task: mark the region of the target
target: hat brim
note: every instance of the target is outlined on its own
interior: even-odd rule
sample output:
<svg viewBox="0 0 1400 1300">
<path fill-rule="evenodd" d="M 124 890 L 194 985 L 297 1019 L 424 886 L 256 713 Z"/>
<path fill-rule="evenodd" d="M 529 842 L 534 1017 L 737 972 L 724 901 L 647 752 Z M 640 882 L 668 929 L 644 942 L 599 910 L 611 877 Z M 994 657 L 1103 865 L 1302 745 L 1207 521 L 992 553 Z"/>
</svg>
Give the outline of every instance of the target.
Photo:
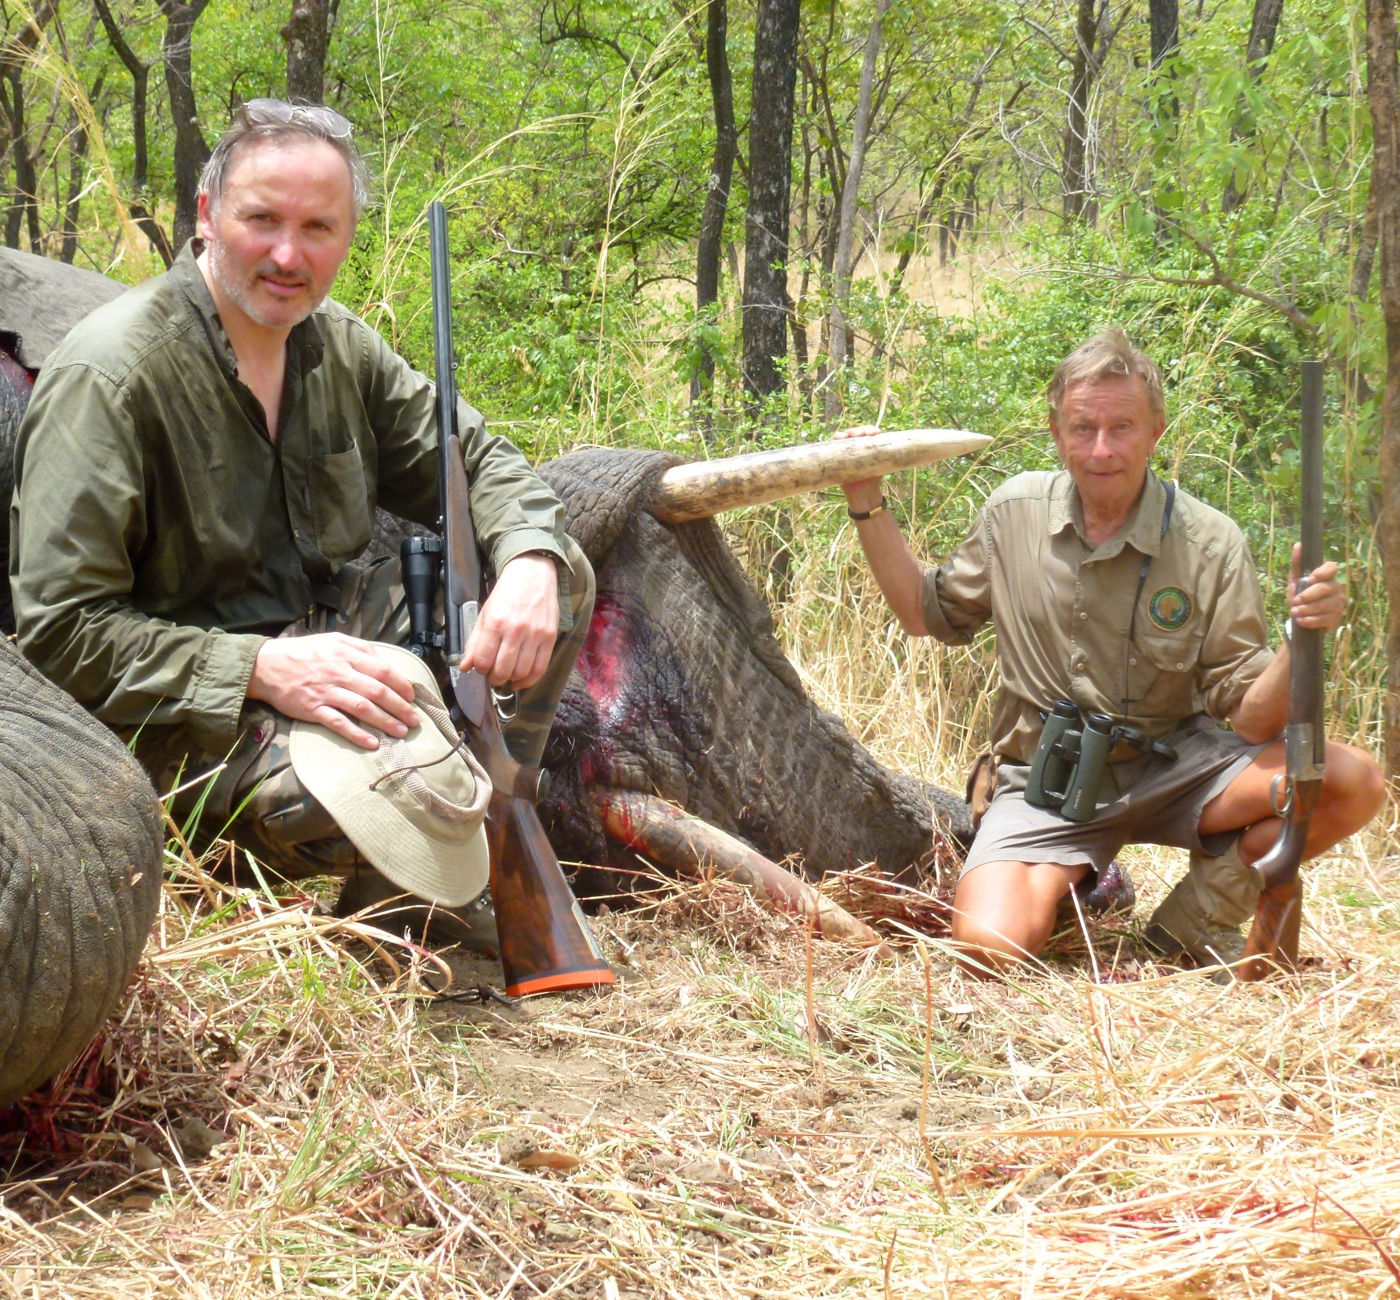
<svg viewBox="0 0 1400 1300">
<path fill-rule="evenodd" d="M 475 900 L 489 883 L 489 852 L 484 823 L 465 836 L 449 827 L 439 836 L 410 820 L 390 799 L 370 788 L 366 750 L 318 724 L 298 720 L 291 730 L 290 755 L 295 774 L 308 791 L 321 802 L 356 848 L 390 881 L 418 897 L 441 906 L 460 907 Z M 377 647 L 414 661 L 406 667 L 416 680 L 426 681 L 435 698 L 440 698 L 430 676 L 411 653 L 394 646 Z M 430 726 L 425 718 L 419 725 Z"/>
</svg>

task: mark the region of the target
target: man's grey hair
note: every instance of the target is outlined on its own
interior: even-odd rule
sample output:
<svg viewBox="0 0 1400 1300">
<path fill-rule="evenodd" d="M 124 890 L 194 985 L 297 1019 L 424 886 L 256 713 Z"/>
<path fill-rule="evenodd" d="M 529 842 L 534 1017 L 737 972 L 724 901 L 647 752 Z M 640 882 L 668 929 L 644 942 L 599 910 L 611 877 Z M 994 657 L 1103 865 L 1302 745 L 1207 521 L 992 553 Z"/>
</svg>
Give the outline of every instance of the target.
<svg viewBox="0 0 1400 1300">
<path fill-rule="evenodd" d="M 1144 383 L 1153 415 L 1165 420 L 1165 400 L 1161 372 L 1151 358 L 1133 345 L 1122 327 L 1112 326 L 1082 344 L 1059 364 L 1046 390 L 1052 422 L 1058 424 L 1064 392 L 1072 384 L 1088 380 L 1136 376 Z"/>
<path fill-rule="evenodd" d="M 207 197 L 211 210 L 218 209 L 228 171 L 239 150 L 250 143 L 298 138 L 321 141 L 334 147 L 346 161 L 351 177 L 353 211 L 357 219 L 370 200 L 370 171 L 354 143 L 352 125 L 343 115 L 325 106 L 295 104 L 271 98 L 260 98 L 244 102 L 236 112 L 230 125 L 214 149 L 200 176 L 198 190 Z"/>
</svg>

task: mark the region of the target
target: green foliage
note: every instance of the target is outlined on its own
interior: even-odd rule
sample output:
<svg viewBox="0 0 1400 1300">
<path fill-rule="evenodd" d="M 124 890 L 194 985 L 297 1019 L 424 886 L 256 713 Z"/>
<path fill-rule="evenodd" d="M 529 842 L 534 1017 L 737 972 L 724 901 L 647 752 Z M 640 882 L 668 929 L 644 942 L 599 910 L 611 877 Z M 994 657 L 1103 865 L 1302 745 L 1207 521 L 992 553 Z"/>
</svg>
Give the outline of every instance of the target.
<svg viewBox="0 0 1400 1300">
<path fill-rule="evenodd" d="M 1052 464 L 1042 391 L 1059 358 L 1085 335 L 1116 321 L 1147 346 L 1165 370 L 1171 416 L 1159 467 L 1241 521 L 1276 603 L 1296 492 L 1296 361 L 1307 354 L 1330 360 L 1328 538 L 1349 556 L 1359 615 L 1348 649 L 1358 663 L 1373 652 L 1384 615 L 1370 549 L 1377 476 L 1372 392 L 1382 372 L 1385 333 L 1364 261 L 1370 141 L 1361 10 L 1329 0 L 1289 0 L 1271 57 L 1254 71 L 1243 63 L 1253 3 L 1181 7 L 1181 46 L 1159 70 L 1149 67 L 1145 13 L 1113 7 L 1114 39 L 1088 101 L 1088 202 L 1083 220 L 1062 219 L 1063 158 L 1075 7 L 1042 0 L 936 0 L 894 6 L 886 22 L 856 238 L 861 253 L 846 313 L 857 335 L 852 365 L 833 377 L 824 351 L 836 217 L 872 0 L 804 4 L 793 166 L 790 290 L 807 349 L 787 356 L 788 390 L 752 412 L 741 395 L 741 275 L 754 4 L 730 0 L 728 49 L 741 145 L 727 215 L 720 301 L 702 317 L 693 310 L 694 246 L 715 136 L 704 55 L 705 8 L 650 0 L 584 0 L 583 4 L 342 0 L 329 48 L 326 99 L 354 122 L 380 182 L 336 291 L 419 366 L 430 359 L 424 208 L 435 196 L 449 203 L 462 390 L 535 456 L 585 441 L 661 446 L 693 455 L 823 436 L 822 401 L 835 388 L 850 420 L 980 428 L 997 440 L 975 463 L 934 467 L 907 488 L 928 552 L 953 545 L 982 497 L 1005 473 Z M 112 189 L 146 202 L 167 225 L 173 208 L 170 120 L 159 61 L 164 22 L 152 4 L 121 0 L 113 6 L 126 40 L 152 66 L 148 192 L 134 196 L 129 75 L 85 10 L 62 9 L 24 70 L 32 118 L 54 113 L 36 144 L 43 246 L 55 253 L 76 141 L 62 106 L 91 126 L 78 226 L 78 258 L 135 281 L 156 268 L 144 241 L 129 230 L 119 241 Z M 193 32 L 194 79 L 203 130 L 212 140 L 239 99 L 282 90 L 287 0 L 212 1 Z M 827 542 L 840 512 L 818 511 L 810 521 L 771 511 L 773 535 Z M 718 363 L 701 421 L 686 408 L 702 346 Z M 0 0 L 7 39 L 29 10 Z M 1374 721 L 1367 702 L 1353 713 L 1362 730 Z"/>
</svg>

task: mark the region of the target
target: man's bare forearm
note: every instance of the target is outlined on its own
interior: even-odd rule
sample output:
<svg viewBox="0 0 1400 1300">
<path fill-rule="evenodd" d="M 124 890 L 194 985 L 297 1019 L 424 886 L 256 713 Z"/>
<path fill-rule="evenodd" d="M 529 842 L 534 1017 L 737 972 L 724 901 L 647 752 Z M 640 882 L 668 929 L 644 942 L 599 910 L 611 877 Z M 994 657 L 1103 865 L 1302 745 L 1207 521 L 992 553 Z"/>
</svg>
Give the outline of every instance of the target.
<svg viewBox="0 0 1400 1300">
<path fill-rule="evenodd" d="M 1236 733 L 1248 744 L 1259 744 L 1275 739 L 1282 733 L 1287 722 L 1291 655 L 1286 639 L 1271 662 L 1253 683 L 1231 713 L 1229 721 Z"/>
<path fill-rule="evenodd" d="M 1230 724 L 1247 743 L 1257 744 L 1272 740 L 1282 734 L 1288 718 L 1291 665 L 1290 645 L 1285 637 L 1272 663 L 1250 687 L 1230 716 Z M 1308 583 L 1298 590 L 1301 549 L 1296 543 L 1293 548 L 1288 590 L 1289 614 L 1294 626 L 1334 633 L 1342 621 L 1347 604 L 1346 589 L 1339 579 L 1338 564 L 1327 560 L 1310 573 Z"/>
<path fill-rule="evenodd" d="M 913 636 L 929 635 L 923 617 L 923 570 L 889 511 L 882 510 L 869 519 L 857 522 L 856 527 L 865 554 L 877 583 L 904 631 Z"/>
</svg>

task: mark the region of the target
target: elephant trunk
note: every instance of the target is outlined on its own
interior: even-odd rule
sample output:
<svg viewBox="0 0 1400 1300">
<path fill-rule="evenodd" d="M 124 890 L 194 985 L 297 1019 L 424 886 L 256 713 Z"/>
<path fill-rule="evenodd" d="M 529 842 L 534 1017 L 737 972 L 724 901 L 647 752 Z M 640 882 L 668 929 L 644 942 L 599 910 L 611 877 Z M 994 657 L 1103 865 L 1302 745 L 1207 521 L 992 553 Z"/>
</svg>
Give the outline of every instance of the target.
<svg viewBox="0 0 1400 1300">
<path fill-rule="evenodd" d="M 818 891 L 811 884 L 763 856 L 733 836 L 652 796 L 634 791 L 595 789 L 591 796 L 607 834 L 668 868 L 696 875 L 710 869 L 747 887 L 761 906 L 770 911 L 802 916 L 825 938 L 878 949 L 880 955 L 889 955 L 877 932 Z"/>
<path fill-rule="evenodd" d="M 148 779 L 120 741 L 0 640 L 0 1104 L 9 1104 L 47 1080 L 80 1053 L 97 1032 L 132 977 L 155 916 L 161 884 L 163 840 L 160 808 Z"/>
</svg>

